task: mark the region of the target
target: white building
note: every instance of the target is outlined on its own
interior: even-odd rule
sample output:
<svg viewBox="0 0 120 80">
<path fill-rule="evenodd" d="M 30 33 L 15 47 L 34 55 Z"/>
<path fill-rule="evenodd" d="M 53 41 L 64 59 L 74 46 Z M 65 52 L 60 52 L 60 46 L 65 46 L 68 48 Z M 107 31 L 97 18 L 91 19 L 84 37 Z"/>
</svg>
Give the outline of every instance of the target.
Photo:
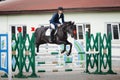
<svg viewBox="0 0 120 80">
<path fill-rule="evenodd" d="M 65 19 L 65 21 L 73 21 L 76 23 L 77 27 L 79 33 L 77 38 L 82 41 L 84 42 L 84 40 L 83 40 L 85 36 L 82 34 L 85 34 L 84 28 L 86 27 L 89 28 L 90 33 L 96 34 L 97 32 L 106 33 L 112 32 L 112 54 L 114 58 L 120 59 L 120 1 L 118 0 L 73 0 L 75 1 L 71 0 L 36 0 L 8 0 L 4 1 L 1 1 L 0 4 L 0 24 L 1 30 L 0 28 L 0 33 L 7 33 L 10 28 L 11 28 L 13 33 L 16 33 L 17 29 L 17 27 L 23 27 L 24 34 L 25 33 L 30 33 L 30 28 L 33 27 L 37 27 L 41 25 L 48 24 L 49 24 L 49 21 L 53 13 L 54 12 L 55 12 L 57 7 L 60 6 L 64 7 Z"/>
</svg>

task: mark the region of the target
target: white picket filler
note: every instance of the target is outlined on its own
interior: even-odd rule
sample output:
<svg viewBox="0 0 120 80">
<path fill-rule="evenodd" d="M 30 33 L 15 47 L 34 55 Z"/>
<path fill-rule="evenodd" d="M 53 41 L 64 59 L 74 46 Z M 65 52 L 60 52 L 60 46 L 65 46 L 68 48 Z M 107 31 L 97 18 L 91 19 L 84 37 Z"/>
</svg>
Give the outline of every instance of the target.
<svg viewBox="0 0 120 80">
<path fill-rule="evenodd" d="M 37 53 L 36 60 L 36 70 L 39 71 L 41 70 L 42 72 L 42 70 L 47 71 L 51 71 L 55 69 L 57 64 L 59 63 L 58 60 L 59 62 L 58 58 L 60 50 L 59 52 L 59 46 L 58 46 L 54 44 L 42 44 L 44 45 L 40 45 L 39 49 L 39 53 Z M 55 56 L 54 54 L 55 52 Z"/>
</svg>

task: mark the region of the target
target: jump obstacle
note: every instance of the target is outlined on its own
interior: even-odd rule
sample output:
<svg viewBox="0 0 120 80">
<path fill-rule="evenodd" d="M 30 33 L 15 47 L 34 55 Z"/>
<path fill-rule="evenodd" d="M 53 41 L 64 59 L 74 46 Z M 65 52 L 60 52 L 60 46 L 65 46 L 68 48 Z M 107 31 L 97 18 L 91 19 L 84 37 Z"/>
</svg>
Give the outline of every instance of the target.
<svg viewBox="0 0 120 80">
<path fill-rule="evenodd" d="M 14 47 L 13 45 L 12 48 L 12 60 L 13 58 L 15 60 L 15 64 L 12 64 L 12 70 L 13 72 L 16 71 L 16 70 L 18 66 L 18 71 L 19 71 L 17 75 L 14 76 L 20 78 L 33 77 L 37 77 L 35 70 L 35 40 L 34 33 L 32 33 L 31 39 L 30 37 L 27 33 L 26 36 L 23 36 L 21 32 L 21 29 L 19 32 L 21 33 L 18 33 L 18 37 L 16 37 L 14 33 L 12 36 L 12 41 L 16 42 L 15 43 Z M 23 73 L 23 69 L 25 68 L 25 71 L 28 72 L 30 71 L 30 67 L 32 71 L 32 74 L 29 76 L 25 76 Z M 29 44 L 26 44 L 27 43 Z M 29 63 L 26 63 L 27 62 Z"/>
<path fill-rule="evenodd" d="M 104 33 L 102 37 L 101 33 L 97 33 L 95 37 L 93 34 L 89 35 L 88 36 L 88 31 L 86 34 L 86 73 L 101 74 L 117 74 L 113 72 L 112 69 L 112 64 L 111 55 L 112 55 L 111 51 L 112 53 L 111 48 L 111 41 L 112 37 L 110 33 L 108 36 L 105 34 Z"/>
<path fill-rule="evenodd" d="M 93 34 L 92 33 L 89 37 L 88 34 L 87 32 L 86 35 L 86 52 L 85 50 L 86 58 L 86 71 L 84 72 L 88 73 L 103 74 L 114 74 L 114 72 L 112 70 L 111 53 L 111 34 L 108 35 L 108 36 L 105 34 L 104 33 L 102 37 L 100 33 L 95 34 L 97 35 L 96 36 L 95 38 Z M 35 58 L 35 50 L 34 39 L 35 41 L 34 33 L 32 33 L 31 39 L 30 37 L 27 33 L 26 36 L 23 36 L 21 32 L 19 32 L 17 38 L 13 33 L 12 37 L 12 41 L 16 42 L 15 43 L 14 47 L 13 45 L 12 48 L 12 60 L 16 61 L 12 65 L 12 70 L 13 72 L 17 70 L 18 68 L 18 74 L 13 77 L 16 77 L 20 78 L 33 77 L 39 77 L 36 75 Z M 23 74 L 23 70 L 25 73 L 25 71 L 27 72 L 32 72 L 32 74 L 28 76 L 26 76 Z M 69 63 L 73 64 L 70 60 L 70 58 L 68 58 L 68 61 L 64 62 L 69 65 Z M 56 52 L 54 52 L 50 54 L 54 55 L 58 55 L 60 54 Z M 39 65 L 47 63 L 45 62 L 38 62 Z M 65 69 L 65 71 L 72 71 L 72 69 L 68 68 L 70 69 Z M 41 69 L 41 70 L 37 71 L 40 72 L 46 72 L 46 71 Z M 58 72 L 58 70 L 54 69 L 53 72 Z M 51 62 L 54 64 L 58 64 L 58 62 Z M 80 53 L 78 54 L 85 54 L 82 52 Z M 31 68 L 31 71 L 30 70 Z"/>
</svg>

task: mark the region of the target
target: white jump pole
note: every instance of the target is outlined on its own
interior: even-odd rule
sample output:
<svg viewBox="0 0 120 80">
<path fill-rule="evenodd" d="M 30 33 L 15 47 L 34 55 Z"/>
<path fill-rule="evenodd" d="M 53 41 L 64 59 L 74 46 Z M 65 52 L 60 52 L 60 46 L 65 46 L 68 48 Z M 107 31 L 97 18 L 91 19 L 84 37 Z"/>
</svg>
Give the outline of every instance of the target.
<svg viewBox="0 0 120 80">
<path fill-rule="evenodd" d="M 11 36 L 12 38 L 11 33 L 11 29 L 9 29 L 8 34 L 8 80 L 12 80 L 12 55 L 11 50 L 12 52 L 11 47 Z"/>
</svg>

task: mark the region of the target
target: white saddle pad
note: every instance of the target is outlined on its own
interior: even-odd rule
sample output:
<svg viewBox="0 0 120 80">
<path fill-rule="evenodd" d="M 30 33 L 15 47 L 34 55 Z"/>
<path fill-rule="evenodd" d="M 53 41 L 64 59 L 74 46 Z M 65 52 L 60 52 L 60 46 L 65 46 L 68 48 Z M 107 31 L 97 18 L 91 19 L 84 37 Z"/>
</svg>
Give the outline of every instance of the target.
<svg viewBox="0 0 120 80">
<path fill-rule="evenodd" d="M 51 30 L 52 29 L 48 28 L 45 34 L 46 36 L 50 36 L 51 32 Z"/>
</svg>

